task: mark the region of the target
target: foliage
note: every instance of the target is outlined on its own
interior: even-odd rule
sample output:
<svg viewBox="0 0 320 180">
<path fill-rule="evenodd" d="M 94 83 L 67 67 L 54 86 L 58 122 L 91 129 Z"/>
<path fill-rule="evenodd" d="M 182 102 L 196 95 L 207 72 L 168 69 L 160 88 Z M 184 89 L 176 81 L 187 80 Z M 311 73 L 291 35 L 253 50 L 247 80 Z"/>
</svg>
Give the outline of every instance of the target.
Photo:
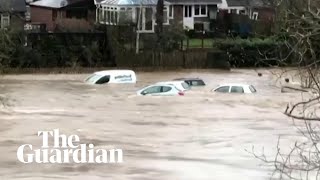
<svg viewBox="0 0 320 180">
<path fill-rule="evenodd" d="M 262 38 L 243 39 L 239 38 L 233 39 L 230 38 L 226 39 L 218 39 L 213 41 L 213 47 L 217 48 L 220 50 L 224 51 L 229 55 L 229 59 L 231 66 L 239 67 L 252 66 L 261 66 L 282 65 L 287 62 L 278 63 L 276 58 L 268 58 L 268 61 L 266 61 L 266 56 L 271 57 L 276 57 L 280 56 L 279 52 L 279 48 L 282 48 L 283 44 L 279 39 L 272 37 L 261 39 Z"/>
<path fill-rule="evenodd" d="M 268 37 L 268 38 L 261 39 L 263 38 L 256 38 L 246 39 L 238 38 L 234 39 L 230 38 L 224 39 L 220 39 L 214 40 L 213 45 L 213 46 L 218 48 L 221 49 L 227 49 L 231 48 L 236 47 L 247 49 L 255 49 L 258 47 L 265 47 L 278 46 L 282 44 L 282 42 L 277 39 L 273 37 Z"/>
<path fill-rule="evenodd" d="M 161 41 L 160 41 L 163 51 L 168 52 L 177 49 L 179 49 L 179 45 L 185 38 L 186 40 L 186 36 L 183 30 L 176 26 L 170 26 L 167 30 L 163 32 Z"/>
<path fill-rule="evenodd" d="M 9 67 L 11 63 L 12 59 L 12 58 L 21 47 L 23 47 L 23 42 L 21 32 L 18 32 L 11 30 L 0 29 L 0 65 L 2 68 Z"/>
<path fill-rule="evenodd" d="M 101 66 L 107 66 L 108 54 L 102 52 L 101 47 L 103 44 L 103 40 L 99 38 L 89 38 L 84 35 L 77 35 L 67 34 L 64 36 L 55 35 L 33 36 L 28 35 L 28 44 L 26 47 L 24 40 L 26 35 L 18 32 L 2 30 L 0 32 L 0 62 L 2 68 L 10 67 L 19 68 L 30 68 L 53 67 L 75 67 L 82 66 L 86 67 Z"/>
</svg>

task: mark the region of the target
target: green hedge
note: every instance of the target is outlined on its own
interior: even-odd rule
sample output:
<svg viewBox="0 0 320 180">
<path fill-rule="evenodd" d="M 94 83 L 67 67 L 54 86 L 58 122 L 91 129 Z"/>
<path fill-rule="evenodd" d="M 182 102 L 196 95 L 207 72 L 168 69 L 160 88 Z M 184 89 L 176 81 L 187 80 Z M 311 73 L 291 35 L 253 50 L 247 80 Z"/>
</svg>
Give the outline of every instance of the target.
<svg viewBox="0 0 320 180">
<path fill-rule="evenodd" d="M 282 41 L 275 38 L 271 37 L 269 38 L 259 38 L 243 39 L 239 38 L 233 39 L 230 38 L 226 39 L 218 39 L 214 40 L 213 44 L 214 48 L 224 51 L 228 56 L 229 61 L 232 67 L 242 67 L 265 66 L 273 66 L 277 65 L 281 66 L 285 63 L 280 61 L 280 52 L 283 45 Z"/>
</svg>

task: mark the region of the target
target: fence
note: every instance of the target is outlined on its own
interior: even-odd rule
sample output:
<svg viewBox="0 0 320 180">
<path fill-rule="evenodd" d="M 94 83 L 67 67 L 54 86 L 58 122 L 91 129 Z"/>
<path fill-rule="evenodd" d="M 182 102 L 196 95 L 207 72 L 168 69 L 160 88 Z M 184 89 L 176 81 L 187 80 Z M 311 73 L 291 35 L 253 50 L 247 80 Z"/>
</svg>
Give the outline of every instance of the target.
<svg viewBox="0 0 320 180">
<path fill-rule="evenodd" d="M 132 52 L 118 53 L 116 57 L 116 63 L 118 67 L 149 67 L 176 68 L 220 68 L 227 69 L 230 67 L 226 64 L 228 60 L 222 57 L 223 53 L 218 51 L 206 50 L 201 49 L 201 50 L 178 51 L 174 51 L 169 53 L 162 53 L 150 51 L 143 52 L 139 54 L 136 54 Z"/>
</svg>

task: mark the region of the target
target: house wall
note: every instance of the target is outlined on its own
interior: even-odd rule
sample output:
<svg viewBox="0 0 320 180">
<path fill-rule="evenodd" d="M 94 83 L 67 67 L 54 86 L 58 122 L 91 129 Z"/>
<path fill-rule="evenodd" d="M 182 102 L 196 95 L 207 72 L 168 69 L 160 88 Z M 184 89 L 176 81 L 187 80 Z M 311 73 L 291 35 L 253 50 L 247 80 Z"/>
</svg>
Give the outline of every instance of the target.
<svg viewBox="0 0 320 180">
<path fill-rule="evenodd" d="M 8 28 L 16 30 L 23 30 L 24 26 L 25 18 L 24 13 L 15 12 L 10 14 L 6 13 L 4 13 L 0 12 L 0 22 L 1 20 L 0 28 L 4 28 L 2 22 L 2 18 L 3 18 L 7 19 L 9 16 L 9 24 Z M 4 15 L 7 17 L 2 17 L 2 15 Z"/>
<path fill-rule="evenodd" d="M 90 2 L 85 1 L 82 3 L 80 3 L 68 6 L 64 8 L 58 9 L 53 9 L 45 7 L 31 6 L 31 23 L 36 24 L 34 23 L 41 24 L 46 24 L 46 27 L 47 31 L 52 31 L 56 30 L 57 27 L 63 27 L 61 28 L 69 31 L 76 30 L 84 31 L 91 30 L 92 30 L 94 21 L 95 21 L 95 7 L 91 1 Z M 67 11 L 79 10 L 78 9 L 80 8 L 88 11 L 86 17 L 81 17 L 80 19 L 72 18 L 67 18 Z"/>
<path fill-rule="evenodd" d="M 31 6 L 31 23 L 41 23 L 46 24 L 46 27 L 48 31 L 53 31 L 55 27 L 55 25 L 53 19 L 53 10 L 48 8 L 39 7 L 35 6 Z"/>
</svg>

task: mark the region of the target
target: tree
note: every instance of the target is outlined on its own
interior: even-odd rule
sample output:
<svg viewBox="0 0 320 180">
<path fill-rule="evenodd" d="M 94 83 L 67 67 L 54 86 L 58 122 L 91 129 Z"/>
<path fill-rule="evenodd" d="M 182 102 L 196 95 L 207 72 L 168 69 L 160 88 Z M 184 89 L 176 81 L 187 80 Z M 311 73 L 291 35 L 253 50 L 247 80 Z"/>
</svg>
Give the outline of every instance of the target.
<svg viewBox="0 0 320 180">
<path fill-rule="evenodd" d="M 163 15 L 164 1 L 162 0 L 158 0 L 157 4 L 156 13 L 156 21 L 157 25 L 156 29 L 157 39 L 157 47 L 160 48 L 158 47 L 162 48 L 161 41 L 162 43 L 163 29 L 163 25 L 164 13 Z"/>
<path fill-rule="evenodd" d="M 320 133 L 319 124 L 320 118 L 319 114 L 320 106 L 320 68 L 319 70 L 320 57 L 320 0 L 310 0 L 306 1 L 296 0 L 273 0 L 274 4 L 277 9 L 277 20 L 282 23 L 281 28 L 279 28 L 277 33 L 278 37 L 282 39 L 285 45 L 287 54 L 284 58 L 279 60 L 280 61 L 291 59 L 296 68 L 294 70 L 298 72 L 302 86 L 306 88 L 310 88 L 312 93 L 302 101 L 287 106 L 284 112 L 285 115 L 291 118 L 295 121 L 303 121 L 305 125 L 305 129 L 299 129 L 301 133 L 305 138 L 305 141 L 296 141 L 291 149 L 289 153 L 282 152 L 278 143 L 278 147 L 276 157 L 270 161 L 263 153 L 258 154 L 252 150 L 251 153 L 257 158 L 274 166 L 274 171 L 273 175 L 278 179 L 318 179 L 320 176 Z"/>
</svg>

